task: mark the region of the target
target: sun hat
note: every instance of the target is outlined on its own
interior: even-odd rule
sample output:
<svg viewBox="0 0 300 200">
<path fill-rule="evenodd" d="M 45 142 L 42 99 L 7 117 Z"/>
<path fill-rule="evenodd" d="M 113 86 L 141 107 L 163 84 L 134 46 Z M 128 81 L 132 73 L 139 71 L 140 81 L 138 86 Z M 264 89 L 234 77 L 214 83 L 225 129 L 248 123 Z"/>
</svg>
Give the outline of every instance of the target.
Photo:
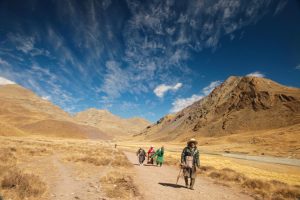
<svg viewBox="0 0 300 200">
<path fill-rule="evenodd" d="M 195 143 L 196 146 L 198 143 L 196 139 L 192 138 L 187 142 L 188 146 L 190 143 Z"/>
</svg>

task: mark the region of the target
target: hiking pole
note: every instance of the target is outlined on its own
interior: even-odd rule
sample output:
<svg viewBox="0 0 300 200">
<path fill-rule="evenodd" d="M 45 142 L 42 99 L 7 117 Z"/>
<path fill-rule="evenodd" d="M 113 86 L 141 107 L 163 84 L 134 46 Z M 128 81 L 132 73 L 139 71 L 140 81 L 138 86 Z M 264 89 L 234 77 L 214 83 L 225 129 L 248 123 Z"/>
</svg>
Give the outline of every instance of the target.
<svg viewBox="0 0 300 200">
<path fill-rule="evenodd" d="M 179 173 L 177 177 L 176 185 L 178 185 L 178 182 L 181 175 L 182 167 L 180 167 L 180 169 Z"/>
</svg>

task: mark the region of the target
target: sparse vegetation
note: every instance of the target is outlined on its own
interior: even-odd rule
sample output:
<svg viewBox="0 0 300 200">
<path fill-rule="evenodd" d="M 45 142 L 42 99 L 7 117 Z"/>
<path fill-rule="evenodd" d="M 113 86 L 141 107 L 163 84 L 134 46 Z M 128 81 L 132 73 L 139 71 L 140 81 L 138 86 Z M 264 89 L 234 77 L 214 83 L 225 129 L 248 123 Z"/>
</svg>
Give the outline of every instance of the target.
<svg viewBox="0 0 300 200">
<path fill-rule="evenodd" d="M 16 193 L 18 198 L 22 199 L 30 197 L 40 197 L 46 190 L 46 188 L 45 183 L 42 182 L 38 176 L 32 174 L 28 174 L 21 171 L 16 168 L 13 168 L 8 171 L 1 182 L 1 186 L 3 190 L 7 190 L 13 193 Z"/>
<path fill-rule="evenodd" d="M 298 200 L 300 197 L 300 185 L 293 185 L 293 186 L 283 182 L 275 180 L 265 180 L 250 178 L 243 174 L 231 169 L 229 164 L 229 166 L 225 168 L 218 169 L 212 166 L 201 166 L 198 173 L 203 176 L 207 176 L 215 180 L 216 183 L 227 186 L 241 187 L 245 192 L 251 195 L 256 199 L 285 199 Z M 166 164 L 173 165 L 178 165 L 179 158 L 173 155 L 167 155 L 166 158 Z"/>
<path fill-rule="evenodd" d="M 17 167 L 17 163 L 23 160 L 28 159 L 33 156 L 40 156 L 48 153 L 47 149 L 36 146 L 36 148 L 33 146 L 30 148 L 21 141 L 17 140 L 5 140 L 1 139 L 0 158 L 0 192 L 6 197 L 17 200 L 31 197 L 37 199 L 45 193 L 46 189 L 46 185 L 41 180 L 39 176 L 27 173 L 24 172 Z"/>
<path fill-rule="evenodd" d="M 105 176 L 100 179 L 101 182 L 104 187 L 106 193 L 109 198 L 113 198 L 132 199 L 136 199 L 140 196 L 139 192 L 135 186 L 133 182 L 133 180 L 131 176 L 126 173 L 114 170 L 110 172 Z"/>
<path fill-rule="evenodd" d="M 276 166 L 269 164 L 259 164 L 247 161 L 238 161 L 233 159 L 211 155 L 201 154 L 201 158 L 200 160 L 201 166 L 198 172 L 199 176 L 205 176 L 211 178 L 216 183 L 230 187 L 236 187 L 251 195 L 256 199 L 294 199 L 298 200 L 300 197 L 300 176 L 298 167 L 284 166 Z M 179 166 L 180 162 L 180 152 L 177 152 L 179 144 L 169 144 L 164 146 L 166 146 L 165 163 L 166 165 Z M 128 151 L 133 151 L 140 146 L 150 146 L 146 144 L 142 145 L 138 143 L 131 142 L 120 144 L 120 146 L 124 145 Z M 163 144 L 154 144 L 154 146 L 160 146 Z"/>
<path fill-rule="evenodd" d="M 104 185 L 102 192 L 108 197 L 113 198 L 118 198 L 127 199 L 130 197 L 128 191 L 130 191 L 130 195 L 135 196 L 139 195 L 131 177 L 131 165 L 124 154 L 122 152 L 112 148 L 108 143 L 100 141 L 75 140 L 69 139 L 62 139 L 35 137 L 0 137 L 0 193 L 4 199 L 12 199 L 16 200 L 27 199 L 33 200 L 46 199 L 51 199 L 48 189 L 47 184 L 41 179 L 41 175 L 35 170 L 26 169 L 27 164 L 41 160 L 48 157 L 60 155 L 58 157 L 62 161 L 78 168 L 77 174 L 78 178 L 85 175 L 79 169 L 95 169 L 95 171 L 101 171 L 101 176 L 97 177 L 98 181 L 101 179 L 100 183 Z M 120 192 L 113 192 L 114 196 L 111 191 L 116 191 L 115 184 Z M 122 170 L 122 174 L 114 173 Z"/>
</svg>

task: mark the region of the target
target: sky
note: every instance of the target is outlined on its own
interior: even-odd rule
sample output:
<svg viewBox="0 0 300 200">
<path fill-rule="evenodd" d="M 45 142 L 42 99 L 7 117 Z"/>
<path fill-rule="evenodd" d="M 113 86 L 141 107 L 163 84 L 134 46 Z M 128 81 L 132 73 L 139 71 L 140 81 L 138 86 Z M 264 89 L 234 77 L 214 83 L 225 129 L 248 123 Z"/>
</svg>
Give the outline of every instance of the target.
<svg viewBox="0 0 300 200">
<path fill-rule="evenodd" d="M 140 0 L 24 0 L 0 0 L 0 84 L 16 83 L 33 91 L 44 99 L 49 100 L 71 114 L 79 112 L 89 108 L 106 109 L 124 118 L 143 117 L 154 122 L 166 114 L 176 112 L 209 94 L 211 90 L 231 76 L 245 76 L 249 75 L 268 78 L 288 86 L 300 87 L 300 2 L 295 0 Z"/>
</svg>

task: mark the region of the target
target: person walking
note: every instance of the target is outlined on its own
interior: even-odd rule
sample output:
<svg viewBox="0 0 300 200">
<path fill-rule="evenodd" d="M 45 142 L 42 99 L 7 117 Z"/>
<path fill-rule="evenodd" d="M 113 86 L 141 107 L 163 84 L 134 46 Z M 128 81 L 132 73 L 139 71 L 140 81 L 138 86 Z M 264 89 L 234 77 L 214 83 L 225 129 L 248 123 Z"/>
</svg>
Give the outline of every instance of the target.
<svg viewBox="0 0 300 200">
<path fill-rule="evenodd" d="M 164 146 L 162 146 L 162 147 L 158 149 L 152 157 L 153 158 L 155 158 L 157 155 L 156 162 L 156 166 L 158 166 L 162 167 L 162 166 L 164 159 Z"/>
<path fill-rule="evenodd" d="M 139 148 L 136 154 L 138 157 L 139 165 L 143 165 L 144 159 L 145 161 L 146 154 L 145 150 L 141 148 Z"/>
<path fill-rule="evenodd" d="M 197 168 L 200 168 L 199 152 L 197 148 L 197 144 L 198 142 L 193 138 L 187 142 L 187 146 L 183 149 L 181 156 L 181 165 L 183 169 L 183 173 L 186 187 L 192 190 L 194 190 L 195 178 L 196 180 L 196 174 Z M 190 185 L 189 182 L 189 178 L 190 180 Z"/>
<path fill-rule="evenodd" d="M 148 153 L 148 164 L 152 164 L 153 166 L 153 160 L 152 156 L 155 154 L 155 150 L 153 146 L 151 144 L 151 146 L 147 153 Z"/>
</svg>

